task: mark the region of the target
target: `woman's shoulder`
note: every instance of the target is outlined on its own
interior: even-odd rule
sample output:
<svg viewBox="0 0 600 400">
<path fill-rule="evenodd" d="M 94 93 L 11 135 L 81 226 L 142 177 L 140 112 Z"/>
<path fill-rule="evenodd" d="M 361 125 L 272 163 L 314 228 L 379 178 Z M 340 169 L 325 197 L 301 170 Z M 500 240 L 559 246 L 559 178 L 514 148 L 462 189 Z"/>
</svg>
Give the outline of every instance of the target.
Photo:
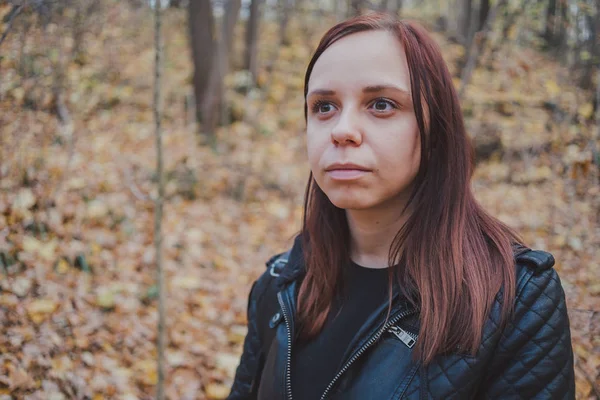
<svg viewBox="0 0 600 400">
<path fill-rule="evenodd" d="M 566 300 L 561 281 L 555 268 L 555 261 L 553 255 L 547 251 L 526 249 L 515 256 L 518 273 L 517 289 L 512 317 L 506 326 L 500 331 L 499 342 L 493 346 L 493 355 L 496 362 L 492 367 L 496 377 L 489 389 L 489 396 L 493 398 L 510 389 L 528 398 L 532 398 L 541 394 L 561 393 L 560 398 L 574 398 L 573 357 Z M 515 376 L 519 376 L 518 386 L 513 385 Z"/>
<path fill-rule="evenodd" d="M 512 317 L 503 332 L 503 338 L 504 350 L 510 351 L 525 345 L 530 339 L 535 338 L 540 342 L 547 341 L 555 344 L 560 343 L 565 346 L 569 345 L 570 335 L 566 299 L 561 280 L 554 266 L 555 262 L 554 256 L 549 252 L 540 250 L 525 249 L 515 256 L 517 272 L 517 285 Z M 550 349 L 543 346 L 539 346 L 545 351 Z"/>
<path fill-rule="evenodd" d="M 515 337 L 521 340 L 528 337 L 532 337 L 541 330 L 551 335 L 553 327 L 560 331 L 568 330 L 568 320 L 565 295 L 559 275 L 554 267 L 555 263 L 554 257 L 551 253 L 541 250 L 535 250 L 522 246 L 514 249 L 514 256 L 516 272 L 516 289 L 511 316 L 506 326 L 502 330 L 503 342 L 510 344 Z M 501 318 L 503 298 L 503 290 L 499 291 L 489 317 L 493 322 L 490 329 L 495 332 L 497 328 L 501 326 Z M 510 345 L 505 348 L 510 349 Z"/>
<path fill-rule="evenodd" d="M 560 295 L 564 296 L 559 276 L 555 268 L 555 257 L 550 253 L 543 250 L 535 250 L 527 248 L 523 248 L 515 254 L 515 262 L 517 270 L 517 301 L 524 296 L 528 297 L 545 295 L 548 296 L 551 292 L 556 296 Z"/>
<path fill-rule="evenodd" d="M 254 282 L 251 294 L 251 300 L 261 303 L 268 293 L 272 293 L 272 296 L 266 296 L 268 298 L 275 298 L 277 292 L 282 288 L 284 283 L 287 281 L 290 274 L 290 265 L 292 248 L 285 251 L 277 253 L 271 256 L 265 263 L 265 269 L 259 277 Z"/>
<path fill-rule="evenodd" d="M 555 265 L 555 260 L 552 254 L 543 250 L 534 250 L 524 246 L 514 246 L 515 259 L 519 268 L 527 268 L 532 272 L 537 274 L 550 269 Z"/>
<path fill-rule="evenodd" d="M 256 281 L 256 285 L 265 290 L 269 288 L 279 291 L 289 283 L 295 280 L 303 274 L 305 270 L 302 246 L 302 239 L 299 234 L 294 240 L 293 245 L 285 251 L 277 253 L 270 257 L 265 264 L 266 268 Z"/>
</svg>

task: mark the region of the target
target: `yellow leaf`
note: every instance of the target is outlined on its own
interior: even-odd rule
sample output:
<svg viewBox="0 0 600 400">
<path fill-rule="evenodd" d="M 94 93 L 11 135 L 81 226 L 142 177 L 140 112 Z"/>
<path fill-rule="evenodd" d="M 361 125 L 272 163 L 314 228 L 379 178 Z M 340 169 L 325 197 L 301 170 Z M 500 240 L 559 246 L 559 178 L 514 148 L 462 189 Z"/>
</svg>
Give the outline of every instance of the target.
<svg viewBox="0 0 600 400">
<path fill-rule="evenodd" d="M 223 384 L 219 383 L 211 383 L 206 386 L 206 394 L 208 398 L 212 400 L 216 400 L 225 399 L 229 394 L 229 387 Z"/>
<path fill-rule="evenodd" d="M 115 299 L 113 290 L 110 288 L 103 287 L 98 289 L 96 299 L 96 304 L 100 307 L 107 310 L 114 308 L 115 304 Z"/>
<path fill-rule="evenodd" d="M 67 273 L 70 267 L 69 263 L 63 258 L 61 258 L 58 262 L 56 266 L 56 271 L 61 274 L 63 274 Z"/>
<path fill-rule="evenodd" d="M 229 376 L 233 376 L 238 365 L 240 361 L 240 356 L 228 353 L 218 353 L 216 356 L 216 364 L 217 368 L 226 372 Z"/>
<path fill-rule="evenodd" d="M 230 329 L 229 333 L 228 334 L 228 340 L 231 342 L 240 344 L 243 343 L 244 339 L 247 334 L 247 327 L 242 325 L 233 325 Z"/>
<path fill-rule="evenodd" d="M 179 289 L 199 289 L 201 286 L 201 282 L 199 276 L 177 276 L 172 279 L 171 284 L 174 288 Z"/>
<path fill-rule="evenodd" d="M 109 213 L 109 209 L 106 203 L 98 200 L 93 200 L 88 205 L 87 214 L 88 218 L 96 220 L 101 219 Z"/>
<path fill-rule="evenodd" d="M 20 210 L 26 210 L 30 209 L 34 205 L 36 201 L 33 193 L 31 189 L 25 188 L 19 191 L 12 205 L 13 209 Z"/>
<path fill-rule="evenodd" d="M 551 95 L 554 96 L 560 93 L 560 88 L 554 80 L 547 80 L 545 84 L 547 92 Z"/>
<path fill-rule="evenodd" d="M 518 29 L 516 24 L 513 24 L 509 30 L 508 35 L 507 35 L 510 40 L 514 42 L 516 39 L 518 33 Z"/>
<path fill-rule="evenodd" d="M 137 373 L 137 379 L 143 383 L 149 385 L 154 385 L 158 382 L 157 369 L 157 363 L 153 360 L 143 360 L 135 363 L 135 369 Z"/>
<path fill-rule="evenodd" d="M 55 257 L 55 251 L 58 243 L 55 239 L 45 243 L 33 237 L 29 236 L 25 236 L 22 243 L 23 249 L 26 252 L 38 255 L 46 261 L 52 261 Z"/>
<path fill-rule="evenodd" d="M 290 208 L 287 206 L 278 202 L 271 202 L 267 204 L 267 209 L 270 214 L 277 218 L 281 220 L 283 220 L 289 217 L 290 213 Z"/>
<path fill-rule="evenodd" d="M 593 116 L 593 112 L 594 112 L 592 103 L 587 103 L 579 107 L 578 111 L 579 115 L 586 119 L 591 119 Z"/>
<path fill-rule="evenodd" d="M 47 299 L 39 299 L 31 302 L 26 308 L 28 315 L 34 323 L 38 324 L 45 320 L 47 317 L 55 311 L 58 305 L 57 303 L 51 300 Z"/>
</svg>

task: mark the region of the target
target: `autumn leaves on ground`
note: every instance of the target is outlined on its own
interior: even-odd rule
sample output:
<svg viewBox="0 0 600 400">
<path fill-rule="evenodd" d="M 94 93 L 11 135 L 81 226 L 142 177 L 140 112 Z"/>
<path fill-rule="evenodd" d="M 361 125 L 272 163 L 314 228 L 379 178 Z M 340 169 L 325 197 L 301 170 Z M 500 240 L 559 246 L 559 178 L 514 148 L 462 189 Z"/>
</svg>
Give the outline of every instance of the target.
<svg viewBox="0 0 600 400">
<path fill-rule="evenodd" d="M 153 38 L 151 9 L 130 7 L 122 2 L 113 4 L 100 31 L 85 36 L 85 57 L 66 66 L 64 103 L 69 117 L 60 123 L 48 99 L 52 89 L 44 85 L 44 68 L 56 58 L 36 59 L 38 74 L 25 78 L 18 76 L 20 36 L 11 36 L 2 44 L 0 101 L 2 130 L 0 156 L 0 399 L 152 398 L 156 381 L 156 338 L 157 312 L 153 241 L 153 199 L 156 194 L 155 155 L 152 118 Z M 235 89 L 245 80 L 235 56 L 227 96 L 232 105 L 233 125 L 219 128 L 215 146 L 200 145 L 184 103 L 190 92 L 191 73 L 184 10 L 168 9 L 164 16 L 165 65 L 163 90 L 166 187 L 164 246 L 168 293 L 167 396 L 172 399 L 223 398 L 228 393 L 245 333 L 246 302 L 251 282 L 264 270 L 264 262 L 274 253 L 285 250 L 300 226 L 302 198 L 308 171 L 304 154 L 302 76 L 319 36 L 335 20 L 311 16 L 294 17 L 290 24 L 292 44 L 276 50 L 277 24 L 266 22 L 261 28 L 259 59 L 274 66 L 271 78 L 263 68 L 258 82 L 264 86 L 246 95 Z M 497 135 L 502 141 L 490 158 L 479 163 L 473 184 L 478 198 L 492 212 L 521 232 L 531 246 L 553 252 L 568 298 L 572 322 L 578 398 L 594 398 L 600 371 L 600 252 L 598 172 L 586 147 L 594 129 L 588 95 L 569 82 L 569 73 L 542 54 L 510 44 L 484 54 L 463 102 L 471 135 Z M 39 29 L 30 29 L 24 49 L 29 54 L 46 50 L 53 38 Z M 454 72 L 462 53 L 462 48 L 436 35 Z M 237 27 L 234 53 L 241 53 L 243 25 Z M 312 31 L 313 38 L 293 33 Z"/>
</svg>

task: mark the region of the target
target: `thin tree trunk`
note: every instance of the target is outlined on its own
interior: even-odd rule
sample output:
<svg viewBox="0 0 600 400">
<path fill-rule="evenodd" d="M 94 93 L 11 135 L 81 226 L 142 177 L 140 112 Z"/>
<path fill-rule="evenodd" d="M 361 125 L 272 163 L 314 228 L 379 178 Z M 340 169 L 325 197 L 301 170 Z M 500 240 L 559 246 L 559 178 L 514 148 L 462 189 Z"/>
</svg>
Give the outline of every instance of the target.
<svg viewBox="0 0 600 400">
<path fill-rule="evenodd" d="M 194 75 L 193 79 L 196 111 L 196 119 L 198 123 L 202 123 L 204 118 L 202 106 L 204 105 L 215 56 L 215 42 L 213 37 L 214 31 L 214 20 L 211 2 L 207 0 L 189 0 L 188 9 L 188 20 L 191 50 L 194 67 Z"/>
<path fill-rule="evenodd" d="M 231 47 L 233 39 L 233 32 L 241 4 L 241 0 L 228 0 L 225 6 L 225 10 L 223 18 L 221 39 L 217 47 L 215 63 L 211 69 L 210 77 L 206 94 L 202 105 L 203 125 L 203 132 L 209 136 L 210 140 L 214 140 L 215 129 L 220 115 L 222 123 L 226 112 L 224 98 L 225 94 L 224 79 L 228 72 L 229 66 L 229 50 Z"/>
<path fill-rule="evenodd" d="M 287 27 L 289 20 L 291 9 L 291 0 L 280 0 L 279 3 L 281 8 L 280 21 L 279 19 L 280 25 L 280 35 L 281 45 L 286 45 L 287 47 L 290 43 L 289 38 L 287 34 Z"/>
<path fill-rule="evenodd" d="M 163 268 L 162 237 L 162 225 L 164 194 L 163 151 L 162 144 L 161 119 L 161 100 L 160 96 L 162 51 L 161 44 L 161 9 L 160 4 L 156 4 L 155 8 L 155 60 L 154 105 L 153 109 L 155 124 L 155 134 L 157 162 L 158 195 L 155 201 L 154 226 L 154 239 L 158 293 L 157 362 L 157 400 L 165 400 L 165 359 L 166 337 L 166 288 Z"/>
<path fill-rule="evenodd" d="M 230 123 L 228 116 L 229 115 L 224 82 L 225 78 L 229 72 L 231 54 L 233 47 L 233 42 L 235 26 L 238 19 L 239 13 L 241 6 L 241 0 L 230 0 L 226 3 L 225 10 L 225 18 L 223 28 L 223 37 L 226 48 L 221 48 L 220 58 L 221 68 L 221 75 L 219 85 L 219 92 L 220 96 L 219 107 L 221 119 L 221 125 L 226 125 Z"/>
<path fill-rule="evenodd" d="M 557 0 L 548 0 L 548 3 L 546 11 L 546 17 L 544 37 L 546 41 L 549 46 L 554 46 L 555 35 L 556 31 L 556 12 Z"/>
<path fill-rule="evenodd" d="M 596 140 L 600 138 L 600 65 L 597 66 L 596 83 L 596 136 Z M 597 160 L 600 162 L 600 158 Z M 599 164 L 600 167 L 600 163 Z"/>
<path fill-rule="evenodd" d="M 475 34 L 479 31 L 479 21 L 478 16 L 479 18 L 478 9 L 474 5 L 472 0 L 469 5 L 470 12 L 469 19 L 469 25 L 467 28 L 466 44 L 465 42 L 466 47 L 469 51 L 473 48 L 472 44 L 475 38 Z M 468 59 L 468 55 L 465 59 L 465 64 Z M 467 55 L 469 54 L 467 51 Z"/>
<path fill-rule="evenodd" d="M 362 0 L 350 0 L 349 17 L 357 16 L 361 14 L 361 11 L 364 5 L 364 1 Z"/>
<path fill-rule="evenodd" d="M 256 83 L 258 71 L 258 42 L 259 24 L 261 17 L 260 9 L 262 4 L 262 0 L 251 0 L 250 13 L 247 24 L 246 32 L 245 67 L 250 73 L 252 77 L 253 83 Z"/>
<path fill-rule="evenodd" d="M 567 48 L 568 44 L 567 39 L 567 27 L 569 23 L 568 18 L 568 0 L 561 0 L 559 4 L 560 18 L 558 25 L 558 37 L 556 38 L 557 44 L 557 48 Z"/>
<path fill-rule="evenodd" d="M 22 4 L 18 6 L 17 5 L 13 5 L 13 7 L 10 12 L 10 16 L 8 20 L 6 29 L 0 37 L 0 46 L 7 36 L 9 32 L 16 17 L 20 14 L 23 9 L 25 4 Z"/>
<path fill-rule="evenodd" d="M 480 39 L 476 38 L 472 43 L 468 52 L 469 56 L 461 75 L 461 84 L 459 92 L 459 99 L 464 99 L 465 92 L 477 63 L 479 54 L 485 45 L 486 39 L 490 31 L 499 8 L 504 7 L 508 0 L 499 0 L 490 11 L 487 18 L 482 31 L 477 34 Z"/>
<path fill-rule="evenodd" d="M 399 15 L 402 11 L 403 1 L 401 0 L 395 0 L 392 12 L 395 15 Z"/>
<path fill-rule="evenodd" d="M 597 166 L 600 167 L 600 149 L 596 148 L 596 143 L 600 138 L 600 62 L 596 67 L 596 115 L 595 113 L 596 121 L 596 128 L 595 139 L 593 133 L 590 141 L 591 143 L 593 160 L 592 161 L 597 163 Z M 600 35 L 600 0 L 596 0 L 596 27 L 597 31 L 595 33 L 596 35 Z M 598 178 L 600 179 L 600 175 Z"/>
<path fill-rule="evenodd" d="M 479 12 L 479 23 L 477 29 L 477 31 L 481 31 L 483 28 L 488 15 L 490 10 L 490 0 L 481 0 Z"/>
<path fill-rule="evenodd" d="M 470 45 L 469 44 L 469 36 L 471 28 L 472 10 L 473 5 L 471 0 L 459 0 L 458 5 L 458 17 L 457 26 L 458 30 L 456 33 L 460 43 L 466 46 Z"/>
<path fill-rule="evenodd" d="M 594 74 L 596 66 L 600 65 L 600 42 L 598 39 L 600 36 L 600 8 L 598 8 L 595 15 L 591 15 L 589 12 L 584 15 L 584 19 L 586 22 L 587 31 L 590 33 L 584 42 L 582 47 L 589 55 L 586 59 L 582 60 L 583 71 L 580 80 L 580 88 L 589 89 L 593 87 Z"/>
</svg>

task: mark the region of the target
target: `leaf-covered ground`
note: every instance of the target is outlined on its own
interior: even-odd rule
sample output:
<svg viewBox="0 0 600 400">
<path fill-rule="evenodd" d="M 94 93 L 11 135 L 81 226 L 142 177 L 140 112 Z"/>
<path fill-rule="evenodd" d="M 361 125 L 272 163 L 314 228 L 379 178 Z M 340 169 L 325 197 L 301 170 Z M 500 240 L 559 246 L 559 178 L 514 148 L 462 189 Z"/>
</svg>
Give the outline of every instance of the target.
<svg viewBox="0 0 600 400">
<path fill-rule="evenodd" d="M 154 134 L 152 116 L 153 37 L 151 13 L 114 3 L 107 25 L 96 34 L 86 36 L 86 61 L 67 66 L 65 102 L 72 121 L 61 125 L 46 107 L 29 108 L 24 89 L 39 85 L 44 76 L 20 80 L 16 73 L 19 35 L 10 36 L 2 47 L 0 96 L 0 253 L 0 399 L 152 398 L 156 381 L 156 338 L 157 312 L 153 242 L 153 198 L 156 194 Z M 284 250 L 300 227 L 302 198 L 308 172 L 304 151 L 302 89 L 303 72 L 320 34 L 335 21 L 327 18 L 293 18 L 290 27 L 292 44 L 277 51 L 277 24 L 264 24 L 260 44 L 260 63 L 274 65 L 272 73 L 261 72 L 262 89 L 245 96 L 232 89 L 244 79 L 235 72 L 228 81 L 234 124 L 218 130 L 216 147 L 199 144 L 184 103 L 190 92 L 191 71 L 183 10 L 170 10 L 165 14 L 164 135 L 167 177 L 164 229 L 165 267 L 168 280 L 168 397 L 174 399 L 223 398 L 228 392 L 244 339 L 246 302 L 251 282 L 262 272 L 268 256 Z M 599 225 L 600 187 L 588 144 L 595 126 L 591 123 L 590 96 L 573 85 L 567 70 L 537 52 L 512 45 L 484 55 L 483 66 L 476 70 L 464 104 L 470 134 L 498 133 L 504 149 L 478 165 L 473 183 L 478 199 L 494 214 L 521 232 L 529 246 L 553 252 L 568 299 L 576 358 L 577 394 L 580 399 L 595 398 L 600 374 L 600 230 Z M 453 71 L 463 50 L 436 35 Z M 238 26 L 233 69 L 239 69 L 243 30 Z M 27 44 L 32 51 L 44 41 L 42 31 L 32 31 Z M 44 105 L 44 90 L 38 96 Z"/>
</svg>

